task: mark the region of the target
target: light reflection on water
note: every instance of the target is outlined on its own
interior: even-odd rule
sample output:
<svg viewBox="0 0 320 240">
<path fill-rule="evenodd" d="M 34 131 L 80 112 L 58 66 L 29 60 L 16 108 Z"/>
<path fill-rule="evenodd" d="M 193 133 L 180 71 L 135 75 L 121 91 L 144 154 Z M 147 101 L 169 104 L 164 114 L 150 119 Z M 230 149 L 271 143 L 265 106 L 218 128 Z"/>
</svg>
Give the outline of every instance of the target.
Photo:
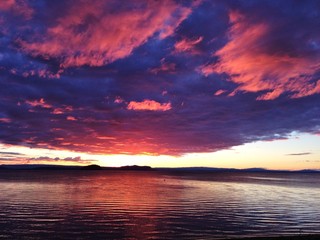
<svg viewBox="0 0 320 240">
<path fill-rule="evenodd" d="M 97 171 L 0 171 L 0 238 L 19 239 L 43 239 L 47 238 L 64 239 L 112 239 L 116 238 L 137 239 L 209 239 L 245 236 L 291 235 L 309 233 L 320 233 L 320 174 L 208 173 L 174 173 L 157 171 L 151 172 Z"/>
</svg>

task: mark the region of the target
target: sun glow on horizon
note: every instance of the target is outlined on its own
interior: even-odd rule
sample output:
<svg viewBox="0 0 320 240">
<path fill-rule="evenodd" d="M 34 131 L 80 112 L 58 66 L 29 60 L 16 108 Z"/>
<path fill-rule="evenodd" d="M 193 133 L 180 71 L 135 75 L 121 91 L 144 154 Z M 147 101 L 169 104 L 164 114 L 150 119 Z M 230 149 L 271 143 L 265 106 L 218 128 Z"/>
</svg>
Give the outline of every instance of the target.
<svg viewBox="0 0 320 240">
<path fill-rule="evenodd" d="M 110 154 L 106 155 L 100 154 L 94 154 L 79 152 L 75 152 L 64 150 L 57 150 L 30 148 L 21 146 L 0 145 L 1 155 L 7 154 L 7 161 L 2 160 L 2 164 L 48 164 L 71 165 L 79 165 L 98 164 L 102 166 L 117 167 L 127 165 L 147 165 L 153 167 L 207 167 L 230 168 L 253 168 L 258 167 L 270 169 L 296 170 L 303 169 L 320 169 L 320 135 L 298 134 L 293 133 L 289 139 L 270 141 L 261 141 L 250 143 L 211 153 L 191 153 L 180 156 L 175 156 L 163 155 L 155 156 L 147 153 L 135 155 L 117 154 Z"/>
</svg>

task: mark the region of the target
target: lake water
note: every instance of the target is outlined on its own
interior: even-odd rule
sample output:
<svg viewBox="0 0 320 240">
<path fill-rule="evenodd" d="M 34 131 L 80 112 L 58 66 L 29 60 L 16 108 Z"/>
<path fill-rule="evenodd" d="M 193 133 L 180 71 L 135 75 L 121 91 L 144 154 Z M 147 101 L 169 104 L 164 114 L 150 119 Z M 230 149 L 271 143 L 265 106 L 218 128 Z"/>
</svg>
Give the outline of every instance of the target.
<svg viewBox="0 0 320 240">
<path fill-rule="evenodd" d="M 0 239 L 148 239 L 215 239 L 235 237 L 293 235 L 315 233 L 320 234 L 320 174 L 240 173 L 177 173 L 160 171 L 140 172 L 118 171 L 0 171 Z"/>
</svg>

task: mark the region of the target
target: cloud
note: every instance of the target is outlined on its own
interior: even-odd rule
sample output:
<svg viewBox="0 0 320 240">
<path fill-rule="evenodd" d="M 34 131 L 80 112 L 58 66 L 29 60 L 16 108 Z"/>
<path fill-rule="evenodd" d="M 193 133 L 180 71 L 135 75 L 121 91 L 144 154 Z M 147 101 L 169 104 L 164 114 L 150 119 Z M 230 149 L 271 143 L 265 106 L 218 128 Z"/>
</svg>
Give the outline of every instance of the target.
<svg viewBox="0 0 320 240">
<path fill-rule="evenodd" d="M 315 31 L 320 24 L 318 1 L 294 1 L 290 6 L 284 1 L 203 1 L 196 4 L 192 1 L 133 1 L 123 4 L 118 1 L 65 1 L 25 1 L 33 13 L 29 19 L 10 8 L 1 12 L 2 18 L 0 26 L 0 143 L 37 148 L 64 150 L 102 154 L 164 154 L 177 156 L 194 152 L 212 152 L 255 141 L 282 139 L 288 138 L 293 131 L 319 134 L 320 128 L 318 83 L 320 72 L 317 68 L 319 57 L 319 31 Z"/>
<path fill-rule="evenodd" d="M 55 21 L 56 24 L 50 26 L 43 35 L 35 33 L 34 36 L 27 39 L 21 39 L 19 43 L 25 52 L 35 57 L 39 56 L 45 59 L 52 58 L 56 59 L 61 62 L 61 67 L 84 66 L 82 65 L 97 66 L 105 65 L 128 56 L 138 47 L 145 43 L 152 36 L 157 35 L 159 39 L 163 39 L 173 34 L 176 28 L 192 12 L 191 8 L 182 6 L 170 0 L 162 1 L 148 1 L 144 2 L 134 1 L 128 3 L 124 6 L 115 1 L 96 1 L 82 1 L 74 5 L 62 16 Z M 135 12 L 130 10 L 135 8 Z"/>
<path fill-rule="evenodd" d="M 213 94 L 216 96 L 218 96 L 223 94 L 227 91 L 225 90 L 220 89 L 218 90 Z"/>
<path fill-rule="evenodd" d="M 291 153 L 286 155 L 293 156 L 300 156 L 309 155 L 313 153 L 307 152 L 303 152 L 299 153 Z"/>
<path fill-rule="evenodd" d="M 64 158 L 44 156 L 36 157 L 28 157 L 28 156 L 21 153 L 7 152 L 4 152 L 0 153 L 0 162 L 3 164 L 31 164 L 64 164 L 68 163 L 79 164 L 91 164 L 97 160 L 87 159 L 83 159 L 79 156 L 75 157 L 68 157 Z"/>
<path fill-rule="evenodd" d="M 199 38 L 195 39 L 183 39 L 178 42 L 176 42 L 174 46 L 175 50 L 176 53 L 187 52 L 191 54 L 199 54 L 200 52 L 196 49 L 196 45 L 202 41 L 203 39 L 203 37 L 201 35 Z"/>
<path fill-rule="evenodd" d="M 31 18 L 33 13 L 33 9 L 29 6 L 27 1 L 21 0 L 2 0 L 0 3 L 0 11 L 4 11 L 4 12 L 8 11 L 12 11 L 15 15 L 22 15 L 24 18 L 29 19 Z"/>
<path fill-rule="evenodd" d="M 141 102 L 132 101 L 130 102 L 129 103 L 127 107 L 128 110 L 143 111 L 147 110 L 150 111 L 167 111 L 171 109 L 171 103 L 160 103 L 153 100 L 149 100 L 147 99 Z"/>
<path fill-rule="evenodd" d="M 0 154 L 1 157 L 10 157 L 8 158 L 12 157 L 24 155 L 23 153 L 15 152 L 11 152 L 1 151 Z"/>
<path fill-rule="evenodd" d="M 61 163 L 59 162 L 68 163 L 72 163 L 85 164 L 89 164 L 95 161 L 96 160 L 85 160 L 78 156 L 79 157 L 71 157 L 61 158 L 57 157 L 53 158 L 46 156 L 41 156 L 39 157 L 35 157 L 25 158 L 24 161 L 26 163 L 40 164 L 41 163 Z"/>
<path fill-rule="evenodd" d="M 32 107 L 38 107 L 47 108 L 51 108 L 53 107 L 49 104 L 45 102 L 43 98 L 39 99 L 41 100 L 27 100 L 26 103 L 27 104 L 31 106 Z"/>
<path fill-rule="evenodd" d="M 320 93 L 320 82 L 318 77 L 314 78 L 314 74 L 320 69 L 320 56 L 314 48 L 315 52 L 307 55 L 294 55 L 289 52 L 271 52 L 266 45 L 276 36 L 270 36 L 272 26 L 267 22 L 262 21 L 253 23 L 248 21 L 246 16 L 240 13 L 231 11 L 230 16 L 231 27 L 228 34 L 230 39 L 225 46 L 217 51 L 215 54 L 219 59 L 217 63 L 204 65 L 199 69 L 203 74 L 207 76 L 213 73 L 222 74 L 228 74 L 231 80 L 239 85 L 235 91 L 259 92 L 266 92 L 259 95 L 257 100 L 270 100 L 278 98 L 281 94 L 286 93 L 290 94 L 292 98 L 297 98 Z M 320 34 L 318 38 L 320 41 Z"/>
<path fill-rule="evenodd" d="M 15 152 L 0 152 L 0 154 L 14 155 L 21 155 L 21 153 Z"/>
<path fill-rule="evenodd" d="M 117 96 L 116 97 L 114 101 L 114 103 L 120 104 L 124 102 L 124 101 L 121 97 Z"/>
<path fill-rule="evenodd" d="M 7 118 L 0 118 L 0 122 L 3 123 L 10 123 L 11 121 L 11 119 Z"/>
<path fill-rule="evenodd" d="M 56 108 L 51 112 L 54 114 L 65 114 L 65 113 L 73 111 L 73 110 L 72 106 L 64 106 L 62 107 Z"/>
<path fill-rule="evenodd" d="M 5 1 L 1 1 L 0 4 L 0 10 L 5 11 L 6 11 L 12 8 L 15 4 L 15 0 L 3 0 Z"/>
<path fill-rule="evenodd" d="M 67 116 L 67 120 L 72 121 L 76 121 L 76 118 L 72 116 Z"/>
<path fill-rule="evenodd" d="M 165 59 L 164 58 L 160 60 L 161 64 L 159 67 L 154 67 L 156 68 L 149 69 L 149 73 L 150 72 L 154 74 L 158 74 L 160 72 L 164 72 L 171 73 L 171 74 L 175 73 L 176 65 L 177 64 L 173 63 L 165 62 Z"/>
</svg>

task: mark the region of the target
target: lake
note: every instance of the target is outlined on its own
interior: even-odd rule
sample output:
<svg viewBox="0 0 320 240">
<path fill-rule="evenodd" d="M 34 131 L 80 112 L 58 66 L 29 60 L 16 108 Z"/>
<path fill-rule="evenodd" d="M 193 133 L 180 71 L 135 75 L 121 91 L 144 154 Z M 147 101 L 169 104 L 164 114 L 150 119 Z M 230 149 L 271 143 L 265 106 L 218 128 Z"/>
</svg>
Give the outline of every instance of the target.
<svg viewBox="0 0 320 240">
<path fill-rule="evenodd" d="M 238 237 L 299 235 L 312 233 L 320 235 L 320 174 L 284 173 L 227 173 L 151 171 L 142 172 L 134 171 L 83 171 L 73 170 L 59 171 L 15 170 L 10 171 L 0 171 L 0 239 L 143 239 L 216 239 Z"/>
</svg>

